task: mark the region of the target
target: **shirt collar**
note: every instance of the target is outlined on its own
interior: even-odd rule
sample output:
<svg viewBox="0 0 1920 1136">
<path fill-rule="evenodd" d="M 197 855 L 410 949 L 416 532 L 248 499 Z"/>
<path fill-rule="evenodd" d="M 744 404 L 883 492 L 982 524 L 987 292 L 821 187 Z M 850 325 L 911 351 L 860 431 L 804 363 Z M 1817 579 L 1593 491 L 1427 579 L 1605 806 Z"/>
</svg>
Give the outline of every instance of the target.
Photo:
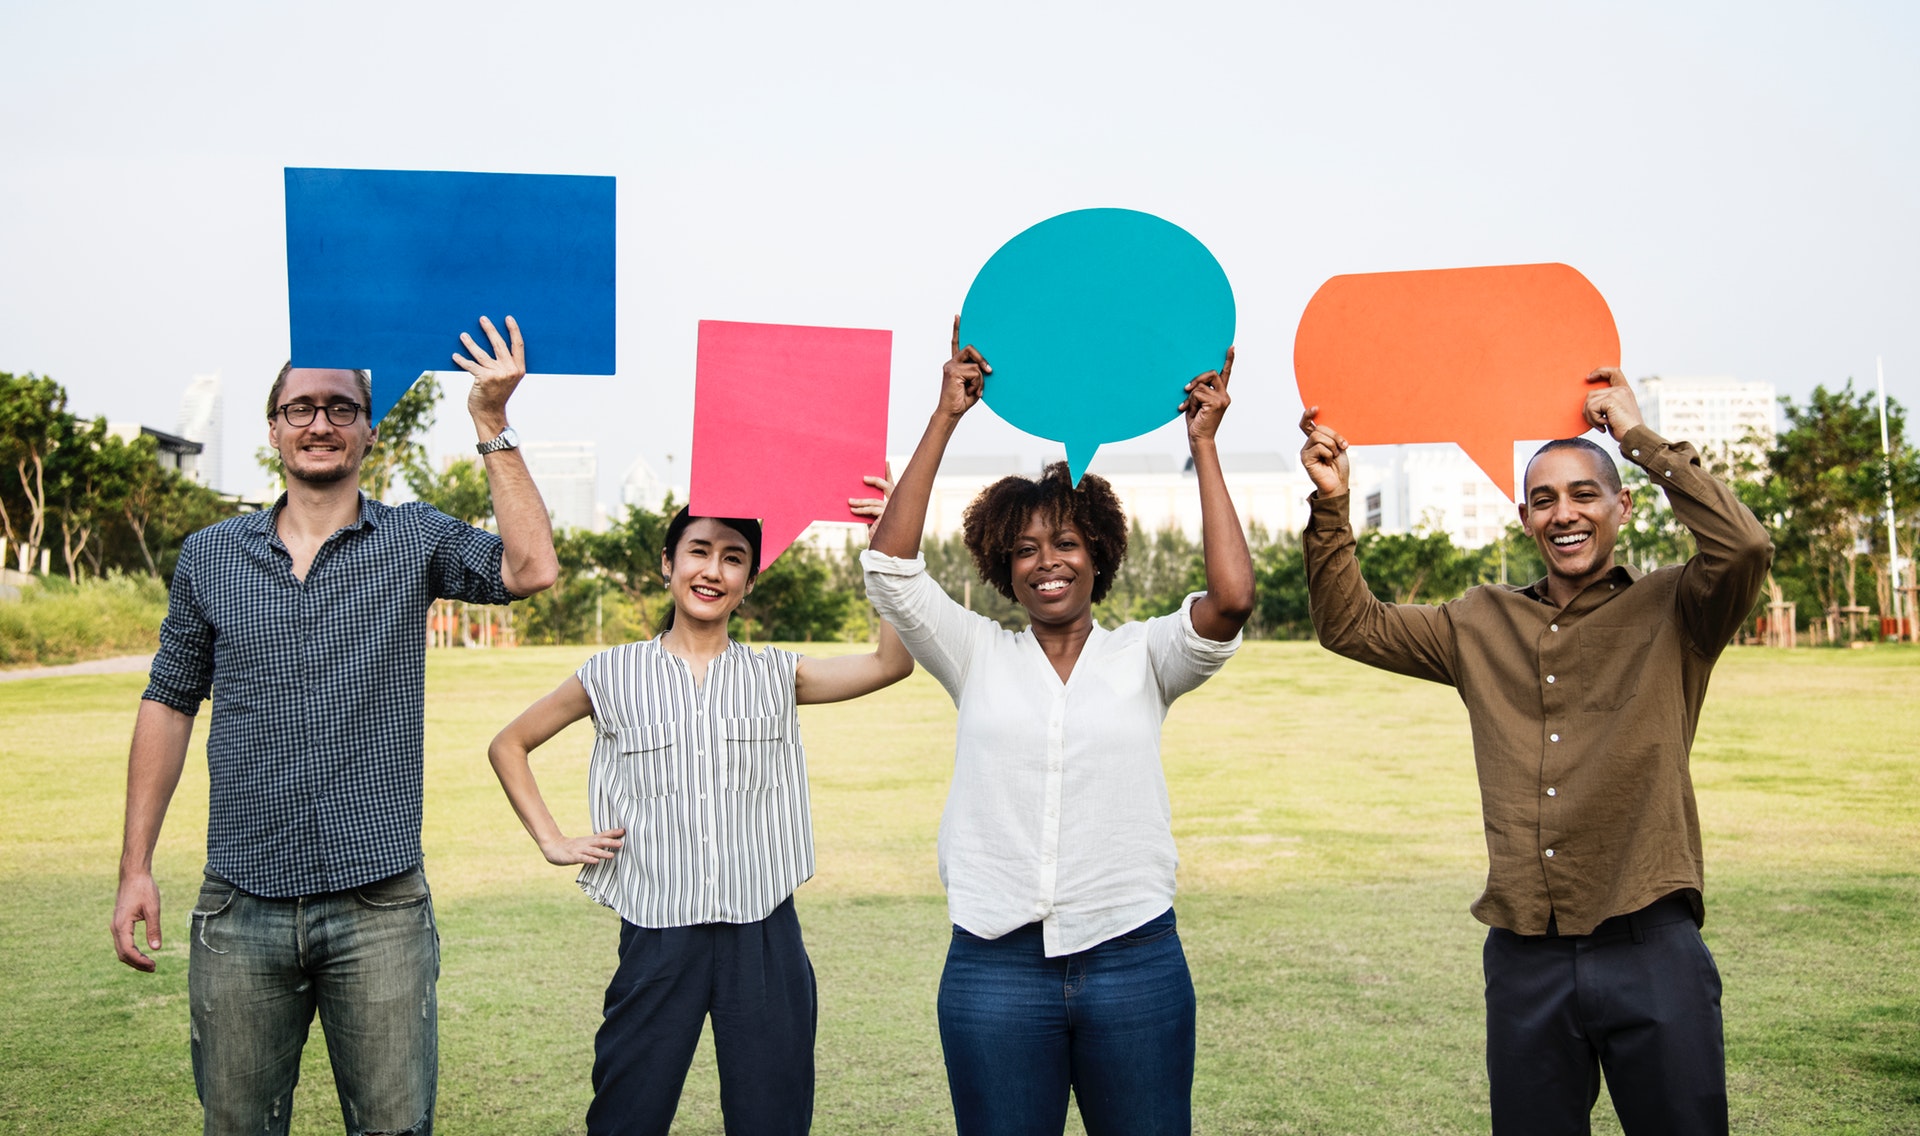
<svg viewBox="0 0 1920 1136">
<path fill-rule="evenodd" d="M 246 515 L 245 523 L 249 531 L 257 535 L 270 536 L 277 534 L 277 517 L 288 502 L 289 496 L 284 490 L 269 508 Z M 362 490 L 358 492 L 360 508 L 359 521 L 347 528 L 353 530 L 371 529 L 376 525 L 380 510 L 387 508 Z"/>
<path fill-rule="evenodd" d="M 1618 586 L 1631 584 L 1641 578 L 1643 573 L 1633 566 L 1616 563 L 1607 573 L 1583 591 L 1582 595 L 1604 583 Z M 1520 590 L 1523 595 L 1538 602 L 1550 603 L 1547 577 L 1542 577 Z"/>
</svg>

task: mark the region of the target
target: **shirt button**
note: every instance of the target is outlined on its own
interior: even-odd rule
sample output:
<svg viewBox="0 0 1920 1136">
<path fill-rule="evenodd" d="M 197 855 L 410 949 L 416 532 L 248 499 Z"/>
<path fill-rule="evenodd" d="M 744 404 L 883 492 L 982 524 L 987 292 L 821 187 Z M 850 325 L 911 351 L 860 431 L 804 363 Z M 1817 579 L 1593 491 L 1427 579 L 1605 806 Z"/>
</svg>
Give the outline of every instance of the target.
<svg viewBox="0 0 1920 1136">
<path fill-rule="evenodd" d="M 1550 625 L 1550 630 L 1557 633 L 1558 629 L 1557 623 Z"/>
<path fill-rule="evenodd" d="M 1552 858 L 1555 854 L 1554 849 L 1547 849 L 1544 854 L 1548 858 Z"/>
<path fill-rule="evenodd" d="M 1666 470 L 1663 475 L 1670 478 L 1672 475 L 1672 470 Z"/>
<path fill-rule="evenodd" d="M 1557 742 L 1561 739 L 1557 733 L 1552 733 L 1554 734 L 1550 734 L 1550 741 Z"/>
<path fill-rule="evenodd" d="M 1636 448 L 1631 451 L 1631 456 L 1639 457 L 1640 451 Z"/>
<path fill-rule="evenodd" d="M 1556 788 L 1550 787 L 1546 791 L 1546 795 L 1550 797 L 1558 796 Z"/>
<path fill-rule="evenodd" d="M 1047 908 L 1045 902 L 1036 903 L 1034 908 L 1036 915 L 1043 917 L 1047 914 Z"/>
<path fill-rule="evenodd" d="M 1546 680 L 1549 684 L 1556 683 L 1556 677 L 1553 675 L 1547 675 Z"/>
</svg>

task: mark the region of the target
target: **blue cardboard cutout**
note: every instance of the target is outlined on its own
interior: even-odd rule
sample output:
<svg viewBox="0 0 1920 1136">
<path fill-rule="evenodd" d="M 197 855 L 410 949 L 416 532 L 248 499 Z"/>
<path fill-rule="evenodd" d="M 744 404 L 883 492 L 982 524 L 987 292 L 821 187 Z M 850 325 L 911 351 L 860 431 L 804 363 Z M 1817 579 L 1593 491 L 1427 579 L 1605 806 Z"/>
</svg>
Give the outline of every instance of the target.
<svg viewBox="0 0 1920 1136">
<path fill-rule="evenodd" d="M 504 317 L 513 314 L 526 337 L 528 371 L 555 374 L 613 374 L 615 367 L 615 180 L 610 177 L 410 171 L 286 168 L 285 178 L 291 357 L 297 367 L 369 369 L 373 391 L 375 425 L 423 372 L 453 370 L 462 330 L 490 351 L 477 319 L 488 315 L 505 338 Z"/>
<path fill-rule="evenodd" d="M 960 340 L 977 348 L 994 370 L 984 383 L 983 399 L 1002 417 L 1025 432 L 1064 443 L 1076 485 L 1101 443 L 1139 436 L 1177 417 L 1187 381 L 1222 365 L 1235 332 L 1235 305 L 1227 276 L 1205 246 L 1180 227 L 1145 212 L 1107 208 L 1068 212 L 1034 225 L 1003 245 L 976 275 L 961 312 Z"/>
</svg>

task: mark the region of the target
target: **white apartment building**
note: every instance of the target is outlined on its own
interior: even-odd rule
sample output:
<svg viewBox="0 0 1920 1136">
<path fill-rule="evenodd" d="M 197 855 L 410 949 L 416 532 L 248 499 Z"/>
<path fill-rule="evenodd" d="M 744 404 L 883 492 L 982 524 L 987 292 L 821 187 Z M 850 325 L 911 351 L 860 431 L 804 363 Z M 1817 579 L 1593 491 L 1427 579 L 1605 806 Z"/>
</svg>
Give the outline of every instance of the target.
<svg viewBox="0 0 1920 1136">
<path fill-rule="evenodd" d="M 590 441 L 566 442 L 533 441 L 523 443 L 521 448 L 525 462 L 557 529 L 568 528 L 594 529 L 598 519 L 596 502 L 597 460 L 595 443 Z"/>
<path fill-rule="evenodd" d="M 1708 458 L 1721 460 L 1739 453 L 1761 464 L 1777 433 L 1777 393 L 1773 383 L 1745 382 L 1728 377 L 1650 377 L 1640 380 L 1637 395 L 1648 427 L 1671 441 L 1689 441 Z M 1759 440 L 1757 444 L 1746 441 L 1750 434 Z"/>
<path fill-rule="evenodd" d="M 203 448 L 189 476 L 210 488 L 220 490 L 224 483 L 223 451 L 223 395 L 220 374 L 193 376 L 182 396 L 176 427 L 178 436 L 201 443 Z"/>
</svg>

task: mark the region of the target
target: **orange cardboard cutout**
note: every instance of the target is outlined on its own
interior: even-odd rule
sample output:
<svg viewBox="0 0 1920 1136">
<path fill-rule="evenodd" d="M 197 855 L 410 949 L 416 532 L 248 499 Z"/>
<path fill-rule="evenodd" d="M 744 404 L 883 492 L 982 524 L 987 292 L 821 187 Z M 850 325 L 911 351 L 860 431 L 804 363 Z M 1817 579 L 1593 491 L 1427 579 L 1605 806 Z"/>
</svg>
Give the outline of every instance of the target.
<svg viewBox="0 0 1920 1136">
<path fill-rule="evenodd" d="M 1294 366 L 1303 405 L 1320 407 L 1319 421 L 1357 445 L 1453 441 L 1515 501 L 1513 446 L 1517 441 L 1578 436 L 1588 429 L 1581 410 L 1590 387 L 1584 377 L 1597 367 L 1619 365 L 1618 330 L 1604 298 L 1581 273 L 1562 263 L 1335 276 L 1322 285 L 1304 310 L 1296 336 Z"/>
</svg>

